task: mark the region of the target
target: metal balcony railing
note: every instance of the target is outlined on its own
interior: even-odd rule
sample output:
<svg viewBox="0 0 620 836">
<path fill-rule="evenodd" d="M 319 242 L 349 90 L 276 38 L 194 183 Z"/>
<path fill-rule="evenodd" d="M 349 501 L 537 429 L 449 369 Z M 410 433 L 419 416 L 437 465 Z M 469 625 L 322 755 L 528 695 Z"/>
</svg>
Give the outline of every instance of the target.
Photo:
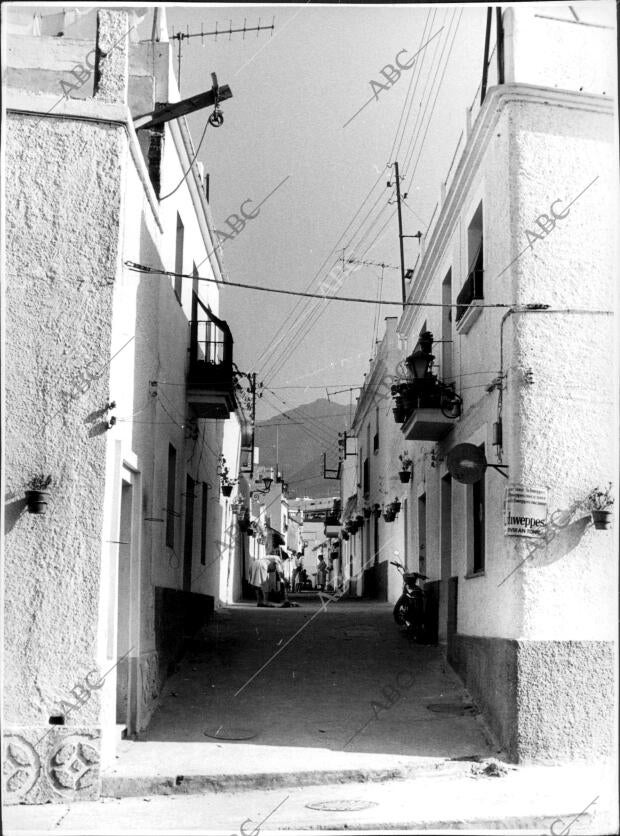
<svg viewBox="0 0 620 836">
<path fill-rule="evenodd" d="M 190 355 L 188 385 L 193 388 L 223 388 L 232 390 L 234 386 L 233 363 L 233 338 L 227 323 L 217 317 L 195 297 L 194 302 L 194 311 L 198 314 L 198 306 L 205 315 L 204 319 L 196 317 L 190 322 Z"/>
</svg>

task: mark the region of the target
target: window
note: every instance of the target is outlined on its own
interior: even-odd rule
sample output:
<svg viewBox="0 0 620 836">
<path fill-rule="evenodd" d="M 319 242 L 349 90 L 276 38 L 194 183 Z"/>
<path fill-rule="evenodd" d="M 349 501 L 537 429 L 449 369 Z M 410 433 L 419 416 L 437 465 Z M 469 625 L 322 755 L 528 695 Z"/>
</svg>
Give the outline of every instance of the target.
<svg viewBox="0 0 620 836">
<path fill-rule="evenodd" d="M 176 483 L 176 451 L 173 445 L 169 444 L 168 457 L 167 490 L 166 519 L 166 545 L 174 549 L 175 537 L 175 512 L 174 507 L 175 503 Z"/>
<path fill-rule="evenodd" d="M 469 558 L 469 566 L 470 574 L 484 573 L 485 567 L 485 474 L 479 481 L 469 486 Z M 484 453 L 484 444 L 480 448 Z"/>
<path fill-rule="evenodd" d="M 192 283 L 192 307 L 191 320 L 198 320 L 199 289 L 198 272 L 195 262 L 193 262 L 192 275 L 193 276 Z"/>
<path fill-rule="evenodd" d="M 419 566 L 418 571 L 422 574 L 426 574 L 426 494 L 422 494 L 418 499 L 418 538 L 419 560 Z"/>
<path fill-rule="evenodd" d="M 208 484 L 203 482 L 202 486 L 201 509 L 201 538 L 200 542 L 201 556 L 200 558 L 202 566 L 206 564 L 207 531 L 208 494 Z"/>
<path fill-rule="evenodd" d="M 441 337 L 442 341 L 441 356 L 441 377 L 444 382 L 449 382 L 452 378 L 453 374 L 452 363 L 452 351 L 453 347 L 452 340 L 452 308 L 450 307 L 452 303 L 452 273 L 449 269 L 442 283 L 442 320 Z"/>
<path fill-rule="evenodd" d="M 176 234 L 175 253 L 175 273 L 174 290 L 180 305 L 182 302 L 182 279 L 180 275 L 183 271 L 184 239 L 184 226 L 178 213 L 177 214 Z"/>
<path fill-rule="evenodd" d="M 374 565 L 377 565 L 379 561 L 379 554 L 380 550 L 379 541 L 379 518 L 377 514 L 373 514 L 374 520 Z"/>
<path fill-rule="evenodd" d="M 379 407 L 376 407 L 375 424 L 376 431 L 373 440 L 373 449 L 375 453 L 379 450 Z"/>
<path fill-rule="evenodd" d="M 483 214 L 481 201 L 468 228 L 467 243 L 468 249 L 467 256 L 468 272 L 467 277 L 457 297 L 457 309 L 456 318 L 457 322 L 462 318 L 471 302 L 475 299 L 483 299 Z"/>
<path fill-rule="evenodd" d="M 369 467 L 369 457 L 365 457 L 363 465 L 363 492 L 365 497 L 369 496 L 370 490 Z"/>
</svg>

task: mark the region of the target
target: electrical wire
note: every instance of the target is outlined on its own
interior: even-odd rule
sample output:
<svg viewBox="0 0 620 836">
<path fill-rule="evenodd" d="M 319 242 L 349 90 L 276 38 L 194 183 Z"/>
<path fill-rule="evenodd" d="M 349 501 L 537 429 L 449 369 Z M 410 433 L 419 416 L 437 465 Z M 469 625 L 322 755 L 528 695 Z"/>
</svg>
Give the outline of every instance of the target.
<svg viewBox="0 0 620 836">
<path fill-rule="evenodd" d="M 331 433 L 325 429 L 312 426 L 312 416 L 308 415 L 301 407 L 294 407 L 286 402 L 285 400 L 267 388 L 267 391 L 272 395 L 289 410 L 294 410 L 308 423 L 307 433 L 318 443 L 323 445 L 332 443 Z M 289 421 L 293 423 L 293 419 L 288 414 L 283 412 L 277 407 L 272 407 L 277 409 L 279 413 Z"/>
<path fill-rule="evenodd" d="M 320 316 L 319 306 L 315 306 L 314 316 L 308 319 L 302 331 L 294 333 L 294 343 L 289 345 L 280 362 L 276 364 L 275 369 L 272 368 L 269 373 L 268 381 L 272 380 L 285 363 L 300 346 Z M 397 210 L 394 210 L 383 226 L 368 247 L 360 254 L 360 261 L 372 249 L 384 233 L 386 228 L 395 216 Z M 345 297 L 333 295 L 328 297 L 324 296 L 319 297 L 323 300 L 323 310 L 324 312 L 332 300 L 351 300 L 352 297 Z M 371 304 L 376 304 L 374 300 L 365 300 Z M 402 301 L 394 304 L 402 305 Z"/>
<path fill-rule="evenodd" d="M 187 169 L 179 183 L 172 191 L 162 197 L 159 198 L 160 203 L 161 202 L 176 193 L 188 176 L 191 171 L 199 153 L 209 125 L 212 124 L 211 117 L 205 122 L 205 126 L 196 151 Z M 219 126 L 213 123 L 215 128 Z"/>
<path fill-rule="evenodd" d="M 333 438 L 331 433 L 328 429 L 320 427 L 316 427 L 312 424 L 313 418 L 300 407 L 293 407 L 293 405 L 289 404 L 280 396 L 268 390 L 273 396 L 289 410 L 294 411 L 303 419 L 307 422 L 307 432 L 318 444 L 330 446 L 333 442 Z M 279 410 L 282 415 L 292 422 L 293 420 L 290 415 Z"/>
<path fill-rule="evenodd" d="M 277 331 L 275 337 L 259 356 L 258 363 L 262 361 L 264 356 L 269 353 L 273 354 L 280 343 L 290 334 L 296 330 L 304 310 L 308 308 L 308 304 L 300 304 L 296 306 Z M 384 176 L 383 172 L 380 172 L 375 182 L 362 202 L 351 220 L 324 261 L 306 286 L 306 290 L 310 289 L 325 267 L 329 259 L 334 253 L 362 210 L 364 206 Z M 367 219 L 382 197 L 381 192 L 370 210 L 359 224 L 347 245 L 343 249 L 343 262 L 345 250 L 350 247 L 352 241 L 358 235 Z M 277 338 L 282 332 L 282 337 Z"/>
<path fill-rule="evenodd" d="M 461 7 L 452 38 L 452 41 L 448 52 L 440 80 L 436 90 L 435 97 L 431 109 L 424 134 L 421 141 L 420 147 L 413 170 L 411 174 L 407 191 L 410 190 L 424 145 L 425 140 L 431 123 L 440 89 L 442 85 L 452 52 L 463 12 Z M 406 161 L 405 170 L 409 164 Z M 405 176 L 409 173 L 406 171 Z M 410 155 L 409 160 L 412 159 Z"/>
<path fill-rule="evenodd" d="M 130 261 L 125 261 L 126 266 L 137 272 L 155 275 L 163 275 L 170 277 L 192 278 L 198 281 L 205 281 L 224 285 L 228 287 L 236 287 L 265 292 L 312 298 L 326 299 L 322 294 L 305 293 L 300 291 L 294 291 L 278 288 L 273 288 L 236 282 L 223 282 L 215 278 L 203 277 L 141 265 Z M 422 301 L 408 301 L 404 303 L 400 300 L 383 300 L 382 305 L 394 305 L 404 307 L 447 307 L 452 308 L 463 307 L 463 304 Z M 352 302 L 376 305 L 376 300 L 358 297 L 331 296 L 328 301 Z M 517 303 L 479 303 L 476 307 L 493 308 L 507 308 L 514 307 Z"/>
<path fill-rule="evenodd" d="M 381 171 L 376 180 L 356 211 L 353 217 L 339 237 L 313 276 L 306 285 L 306 290 L 313 286 L 315 281 L 325 268 L 330 259 L 337 250 L 341 242 L 353 224 L 381 180 L 385 174 Z M 289 323 L 295 315 L 297 307 L 303 308 L 302 304 L 298 303 L 287 318 Z M 285 330 L 286 325 L 283 323 L 274 336 L 273 342 L 277 342 L 277 338 L 281 332 Z M 259 363 L 265 354 L 269 349 L 269 345 L 260 354 L 257 362 Z"/>
<path fill-rule="evenodd" d="M 416 120 L 416 128 L 408 145 L 403 159 L 401 172 L 405 178 L 408 162 L 409 148 L 416 145 L 415 144 L 426 119 L 426 113 L 432 94 L 433 88 L 441 63 L 447 42 L 450 36 L 450 28 L 456 16 L 456 9 L 453 14 L 452 20 L 448 26 L 444 38 L 439 39 L 436 43 L 429 65 L 424 84 L 421 97 L 420 106 L 421 111 Z M 444 23 L 444 28 L 451 10 L 447 8 Z M 435 61 L 438 54 L 437 68 L 434 69 Z M 423 109 L 422 102 L 425 102 Z"/>
<path fill-rule="evenodd" d="M 294 343 L 301 329 L 305 327 L 305 334 L 308 330 L 308 322 L 313 323 L 319 317 L 321 307 L 325 308 L 329 303 L 328 291 L 320 295 L 323 305 L 319 302 L 302 304 L 295 320 L 288 319 L 288 327 L 279 340 L 274 340 L 268 351 L 269 357 L 263 361 L 263 366 L 261 373 L 264 377 L 269 371 L 270 365 L 277 364 L 282 357 L 287 355 L 290 345 Z M 375 209 L 384 194 L 380 192 L 373 205 L 363 218 L 353 236 L 343 250 L 343 265 L 341 274 L 338 276 L 338 280 L 347 275 L 344 263 L 344 252 L 351 246 L 351 242 L 360 231 L 370 215 Z M 366 231 L 366 235 L 386 207 L 385 205 Z M 308 286 L 312 286 L 314 278 Z M 345 281 L 342 278 L 341 284 Z"/>
<path fill-rule="evenodd" d="M 427 54 L 425 49 L 411 76 L 400 119 L 388 157 L 388 159 L 398 159 L 398 157 L 408 122 L 412 104 L 415 99 L 415 93 L 417 89 L 418 81 L 421 76 L 424 62 Z M 420 40 L 420 44 L 425 43 L 427 36 L 427 26 L 429 33 L 432 28 L 436 15 L 436 9 L 432 9 L 433 18 L 428 27 L 431 10 L 429 9 Z M 396 153 L 394 151 L 400 127 L 409 98 L 410 101 Z M 410 92 L 415 78 L 415 85 L 412 93 Z"/>
<path fill-rule="evenodd" d="M 309 331 L 314 325 L 318 318 L 316 308 L 315 311 L 310 313 L 303 334 L 300 336 L 296 327 L 295 332 L 295 345 L 291 346 L 286 346 L 280 353 L 285 355 L 287 360 L 289 359 L 291 351 L 292 350 L 301 343 Z M 264 376 L 268 378 L 268 380 L 272 380 L 275 375 L 274 366 L 279 371 L 283 364 L 284 363 L 275 361 L 276 363 L 266 369 Z M 446 59 L 446 64 L 437 89 L 438 92 L 443 80 L 443 75 L 445 75 L 445 69 L 447 66 L 456 34 L 460 20 L 459 16 L 459 22 L 455 27 L 450 50 Z M 423 114 L 423 118 L 417 133 L 414 138 L 414 139 L 419 135 L 419 131 L 424 120 L 424 115 L 428 107 L 432 93 L 432 82 L 430 87 L 428 90 L 427 101 L 424 108 Z M 439 69 L 445 50 L 446 46 L 450 37 L 449 29 L 441 51 L 438 66 Z M 437 97 L 437 93 L 429 116 L 429 120 L 423 138 L 424 141 L 433 113 Z M 456 12 L 455 10 L 449 28 L 451 28 L 456 16 Z M 438 40 L 434 55 L 435 56 L 439 47 L 439 42 Z M 434 62 L 434 56 L 431 65 L 431 69 Z M 376 207 L 378 200 L 374 202 Z M 426 84 L 425 93 L 428 86 Z M 416 146 L 414 141 L 413 148 Z M 413 211 L 409 206 L 408 208 L 413 212 Z M 369 230 L 365 233 L 368 234 Z M 371 208 L 371 212 L 372 210 L 374 207 Z M 375 219 L 376 224 L 377 219 Z M 403 135 L 404 137 L 404 130 Z M 401 141 L 402 143 L 402 136 Z"/>
</svg>

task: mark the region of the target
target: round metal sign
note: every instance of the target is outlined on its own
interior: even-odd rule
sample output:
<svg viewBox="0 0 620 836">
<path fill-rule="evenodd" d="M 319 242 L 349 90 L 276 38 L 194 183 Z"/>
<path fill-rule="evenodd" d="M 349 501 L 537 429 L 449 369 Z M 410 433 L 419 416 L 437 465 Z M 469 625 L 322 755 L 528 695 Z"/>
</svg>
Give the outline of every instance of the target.
<svg viewBox="0 0 620 836">
<path fill-rule="evenodd" d="M 487 465 L 486 458 L 483 451 L 478 447 L 472 444 L 464 443 L 455 446 L 448 454 L 447 459 L 447 467 L 450 474 L 459 482 L 465 484 L 472 484 L 479 481 L 483 476 Z"/>
</svg>

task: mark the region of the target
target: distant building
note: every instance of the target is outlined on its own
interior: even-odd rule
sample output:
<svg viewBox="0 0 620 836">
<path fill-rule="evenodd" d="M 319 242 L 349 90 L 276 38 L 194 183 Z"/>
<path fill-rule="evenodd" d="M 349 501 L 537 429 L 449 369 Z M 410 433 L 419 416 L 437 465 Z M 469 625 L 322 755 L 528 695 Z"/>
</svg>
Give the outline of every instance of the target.
<svg viewBox="0 0 620 836">
<path fill-rule="evenodd" d="M 377 345 L 359 396 L 347 443 L 349 456 L 342 455 L 341 473 L 342 489 L 342 523 L 348 538 L 342 542 L 342 574 L 351 595 L 395 601 L 401 590 L 400 576 L 390 562 L 395 561 L 410 565 L 410 533 L 407 526 L 409 512 L 407 492 L 399 477 L 399 455 L 411 447 L 403 438 L 392 416 L 391 381 L 396 379 L 402 355 L 396 330 L 397 318 L 386 318 L 386 334 Z M 401 511 L 393 521 L 389 521 L 388 505 L 403 496 Z M 356 455 L 352 456 L 352 444 L 356 445 Z"/>
</svg>

